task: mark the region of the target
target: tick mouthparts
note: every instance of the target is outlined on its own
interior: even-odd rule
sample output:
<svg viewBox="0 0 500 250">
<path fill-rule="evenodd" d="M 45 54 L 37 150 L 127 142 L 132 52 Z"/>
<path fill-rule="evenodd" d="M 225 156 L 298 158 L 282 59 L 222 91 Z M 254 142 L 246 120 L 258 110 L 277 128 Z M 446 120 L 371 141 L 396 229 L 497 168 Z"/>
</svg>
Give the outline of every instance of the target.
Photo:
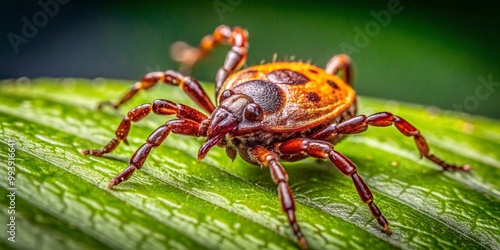
<svg viewBox="0 0 500 250">
<path fill-rule="evenodd" d="M 198 161 L 204 160 L 203 159 L 211 148 L 217 144 L 225 135 L 226 134 L 218 134 L 208 139 L 200 148 L 198 154 Z"/>
<path fill-rule="evenodd" d="M 231 115 L 225 112 L 224 113 L 220 113 L 214 114 L 211 123 L 210 127 L 208 129 L 207 134 L 208 138 L 210 138 L 218 134 L 224 134 L 233 131 L 238 125 L 238 123 L 236 119 Z"/>
</svg>

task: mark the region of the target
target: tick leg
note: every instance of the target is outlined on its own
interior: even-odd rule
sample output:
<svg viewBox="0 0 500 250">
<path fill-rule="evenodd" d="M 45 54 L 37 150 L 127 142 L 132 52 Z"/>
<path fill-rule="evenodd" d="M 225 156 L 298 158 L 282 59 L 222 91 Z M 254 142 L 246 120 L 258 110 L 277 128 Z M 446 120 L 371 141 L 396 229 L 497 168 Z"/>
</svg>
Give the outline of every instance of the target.
<svg viewBox="0 0 500 250">
<path fill-rule="evenodd" d="M 272 179 L 278 186 L 278 192 L 283 211 L 284 211 L 287 216 L 288 221 L 293 230 L 294 234 L 297 238 L 299 244 L 302 249 L 307 249 L 308 247 L 307 241 L 301 231 L 296 219 L 295 212 L 295 204 L 294 199 L 288 184 L 288 176 L 283 166 L 279 163 L 276 155 L 270 151 L 260 146 L 256 146 L 249 150 L 250 156 L 254 158 L 254 160 L 264 166 L 269 167 Z"/>
<path fill-rule="evenodd" d="M 429 147 L 424 138 L 417 129 L 405 120 L 388 112 L 381 112 L 369 116 L 361 115 L 338 124 L 333 124 L 330 126 L 318 131 L 311 135 L 311 139 L 316 139 L 329 141 L 335 138 L 336 136 L 346 134 L 355 134 L 363 132 L 367 130 L 369 125 L 380 127 L 385 127 L 394 124 L 397 129 L 404 135 L 413 137 L 421 155 L 425 157 L 441 167 L 445 170 L 457 170 L 468 171 L 472 168 L 468 165 L 461 166 L 461 165 L 450 164 L 429 153 Z"/>
<path fill-rule="evenodd" d="M 200 127 L 199 123 L 189 119 L 183 118 L 179 119 L 176 119 L 166 122 L 166 124 L 158 128 L 153 132 L 150 135 L 147 139 L 145 144 L 144 144 L 134 153 L 129 162 L 129 166 L 125 169 L 119 174 L 110 181 L 108 187 L 111 188 L 128 179 L 134 173 L 136 169 L 140 169 L 142 167 L 152 148 L 158 147 L 166 138 L 170 132 L 178 134 L 188 135 L 195 136 L 201 136 Z"/>
<path fill-rule="evenodd" d="M 186 118 L 195 121 L 199 123 L 208 117 L 194 109 L 181 104 L 177 104 L 167 100 L 159 99 L 150 104 L 144 104 L 136 107 L 129 111 L 126 117 L 122 119 L 122 120 L 115 133 L 115 137 L 106 145 L 101 149 L 88 150 L 90 149 L 81 150 L 84 155 L 102 156 L 114 150 L 121 141 L 128 145 L 127 139 L 126 138 L 131 127 L 131 122 L 137 122 L 141 120 L 152 112 L 158 115 L 170 115 L 175 114 L 179 118 Z"/>
<path fill-rule="evenodd" d="M 116 109 L 122 104 L 126 102 L 134 96 L 139 90 L 148 90 L 160 82 L 171 85 L 177 85 L 187 93 L 189 97 L 193 99 L 197 104 L 211 114 L 215 108 L 214 105 L 199 83 L 193 78 L 189 76 L 184 76 L 178 72 L 169 70 L 165 72 L 152 72 L 147 74 L 138 82 L 132 85 L 127 93 L 117 102 L 106 101 L 99 104 L 98 109 L 102 108 L 104 106 L 111 106 Z"/>
<path fill-rule="evenodd" d="M 356 166 L 346 157 L 340 153 L 334 150 L 332 145 L 327 142 L 316 140 L 312 140 L 305 138 L 300 138 L 287 141 L 278 145 L 276 150 L 285 157 L 292 157 L 295 155 L 306 155 L 321 159 L 329 158 L 336 167 L 345 175 L 351 177 L 359 196 L 363 202 L 367 204 L 373 216 L 384 230 L 388 233 L 390 233 L 389 225 L 387 221 L 373 201 L 373 196 L 369 188 L 357 172 Z"/>
<path fill-rule="evenodd" d="M 339 54 L 331 58 L 326 67 L 325 70 L 327 73 L 336 75 L 338 74 L 340 70 L 341 76 L 341 77 L 344 81 L 350 85 L 351 85 L 352 77 L 352 67 L 351 60 L 349 56 L 344 54 Z"/>
<path fill-rule="evenodd" d="M 177 61 L 181 63 L 181 67 L 180 71 L 186 73 L 190 71 L 195 62 L 202 58 L 218 44 L 223 44 L 232 46 L 226 57 L 224 64 L 218 71 L 216 75 L 216 98 L 222 85 L 229 75 L 243 66 L 247 58 L 248 42 L 248 32 L 244 29 L 237 27 L 231 28 L 222 24 L 214 30 L 213 34 L 205 36 L 201 41 L 199 48 L 194 48 L 183 42 L 173 43 L 171 51 L 172 57 Z"/>
</svg>

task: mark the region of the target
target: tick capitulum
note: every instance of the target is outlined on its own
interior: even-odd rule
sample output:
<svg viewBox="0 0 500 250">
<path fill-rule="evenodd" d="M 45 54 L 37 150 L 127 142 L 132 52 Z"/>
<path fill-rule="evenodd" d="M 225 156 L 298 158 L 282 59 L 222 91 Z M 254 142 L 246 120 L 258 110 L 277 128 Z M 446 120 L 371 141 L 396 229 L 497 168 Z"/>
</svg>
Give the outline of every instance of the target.
<svg viewBox="0 0 500 250">
<path fill-rule="evenodd" d="M 273 181 L 277 184 L 278 193 L 282 207 L 301 248 L 307 248 L 307 241 L 300 228 L 295 215 L 295 204 L 288 182 L 288 175 L 279 160 L 294 161 L 309 157 L 328 159 L 344 174 L 352 179 L 355 187 L 362 201 L 367 204 L 372 214 L 382 228 L 388 233 L 390 232 L 388 222 L 375 204 L 371 191 L 357 172 L 356 166 L 346 157 L 335 150 L 333 145 L 346 135 L 364 132 L 370 126 L 384 127 L 393 125 L 405 136 L 413 137 L 422 156 L 432 161 L 446 170 L 470 170 L 470 165 L 461 166 L 448 163 L 429 153 L 429 148 L 424 138 L 416 128 L 402 118 L 387 112 L 382 112 L 368 116 L 362 115 L 356 116 L 356 95 L 351 86 L 352 68 L 350 58 L 346 55 L 336 55 L 330 60 L 325 69 L 301 62 L 275 62 L 254 66 L 238 71 L 246 61 L 248 46 L 248 32 L 240 27 L 230 28 L 223 25 L 215 29 L 214 33 L 203 38 L 198 49 L 181 42 L 174 44 L 172 53 L 174 58 L 181 63 L 181 70 L 189 71 L 194 63 L 220 43 L 232 46 L 223 65 L 216 74 L 216 95 L 219 105 L 215 106 L 197 81 L 193 78 L 171 70 L 164 72 L 153 72 L 146 75 L 138 82 L 117 102 L 103 102 L 98 106 L 109 105 L 117 108 L 131 98 L 140 90 L 147 90 L 159 82 L 179 86 L 203 109 L 210 115 L 208 116 L 188 106 L 161 99 L 156 100 L 152 103 L 138 106 L 129 111 L 116 130 L 114 138 L 100 150 L 83 150 L 82 154 L 101 156 L 114 150 L 122 140 L 125 144 L 132 122 L 138 122 L 152 112 L 158 115 L 176 115 L 175 119 L 170 120 L 152 132 L 145 142 L 131 157 L 128 167 L 110 181 L 109 189 L 126 180 L 138 169 L 142 167 L 152 148 L 158 147 L 166 138 L 170 132 L 178 134 L 207 138 L 206 142 L 199 148 L 198 159 L 202 160 L 212 147 L 216 145 L 226 148 L 227 155 L 233 160 L 237 155 L 251 164 L 268 167 Z"/>
</svg>

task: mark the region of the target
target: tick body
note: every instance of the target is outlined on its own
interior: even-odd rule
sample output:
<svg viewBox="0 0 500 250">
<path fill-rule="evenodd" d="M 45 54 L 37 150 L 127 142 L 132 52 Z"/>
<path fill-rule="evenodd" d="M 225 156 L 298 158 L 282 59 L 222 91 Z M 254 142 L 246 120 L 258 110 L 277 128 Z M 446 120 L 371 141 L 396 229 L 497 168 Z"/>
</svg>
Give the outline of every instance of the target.
<svg viewBox="0 0 500 250">
<path fill-rule="evenodd" d="M 288 176 L 280 161 L 294 161 L 309 157 L 329 160 L 345 175 L 351 178 L 361 200 L 368 205 L 370 212 L 385 232 L 390 233 L 389 224 L 375 203 L 371 191 L 358 173 L 355 164 L 333 148 L 344 135 L 362 133 L 370 126 L 380 127 L 394 125 L 404 136 L 413 137 L 421 155 L 447 170 L 470 170 L 469 165 L 461 166 L 447 163 L 429 152 L 429 148 L 424 138 L 416 128 L 402 118 L 387 112 L 382 112 L 368 116 L 356 114 L 357 109 L 355 91 L 351 88 L 352 68 L 350 58 L 345 55 L 334 56 L 323 69 L 303 62 L 275 62 L 254 66 L 240 70 L 246 59 L 248 47 L 248 32 L 238 27 L 218 26 L 212 35 L 204 36 L 198 49 L 181 42 L 172 45 L 173 58 L 180 62 L 182 71 L 188 72 L 195 62 L 199 60 L 217 44 L 225 44 L 231 46 L 223 65 L 216 74 L 216 107 L 196 79 L 175 71 L 153 72 L 146 75 L 138 82 L 117 102 L 104 102 L 99 106 L 108 105 L 117 108 L 141 90 L 149 89 L 159 82 L 171 85 L 179 85 L 208 115 L 188 106 L 161 99 L 132 108 L 121 122 L 115 133 L 115 137 L 101 149 L 83 150 L 83 154 L 101 156 L 111 152 L 122 142 L 127 143 L 126 139 L 132 122 L 137 122 L 153 112 L 158 115 L 176 115 L 175 119 L 169 120 L 152 132 L 145 142 L 132 156 L 126 169 L 111 180 L 109 185 L 110 189 L 128 179 L 136 170 L 142 167 L 152 148 L 158 147 L 170 133 L 208 138 L 198 151 L 198 159 L 202 160 L 213 146 L 224 147 L 229 158 L 234 159 L 237 155 L 251 164 L 267 167 L 276 185 L 281 205 L 300 247 L 304 249 L 309 247 L 295 216 L 295 204 L 289 184 Z"/>
</svg>

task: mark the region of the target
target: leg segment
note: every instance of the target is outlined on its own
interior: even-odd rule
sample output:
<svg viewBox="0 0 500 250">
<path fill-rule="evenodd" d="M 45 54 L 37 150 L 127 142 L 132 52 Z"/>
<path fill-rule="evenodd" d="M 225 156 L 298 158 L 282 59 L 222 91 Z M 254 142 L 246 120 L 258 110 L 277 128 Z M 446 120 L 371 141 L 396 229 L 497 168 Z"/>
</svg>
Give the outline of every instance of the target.
<svg viewBox="0 0 500 250">
<path fill-rule="evenodd" d="M 416 128 L 402 118 L 394 115 L 388 112 L 380 112 L 367 117 L 364 115 L 360 115 L 339 124 L 333 124 L 330 126 L 318 131 L 311 135 L 311 139 L 315 139 L 329 141 L 341 134 L 355 134 L 363 132 L 367 130 L 369 125 L 373 126 L 382 127 L 393 125 L 404 135 L 414 137 L 415 142 L 420 152 L 421 156 L 423 156 L 440 166 L 445 170 L 459 170 L 468 171 L 472 168 L 468 165 L 461 166 L 461 165 L 450 164 L 429 153 L 429 148 L 424 138 Z"/>
<path fill-rule="evenodd" d="M 307 241 L 301 231 L 296 219 L 295 212 L 295 203 L 290 188 L 288 184 L 288 176 L 283 166 L 279 163 L 276 155 L 268 150 L 260 146 L 257 146 L 249 150 L 249 154 L 254 158 L 254 160 L 264 166 L 269 167 L 272 179 L 278 186 L 278 192 L 283 211 L 284 211 L 287 216 L 288 221 L 294 233 L 298 240 L 299 245 L 303 249 L 307 249 L 308 247 Z"/>
<path fill-rule="evenodd" d="M 108 101 L 100 103 L 98 107 L 99 109 L 106 105 L 114 107 L 116 109 L 122 104 L 126 102 L 134 96 L 138 91 L 143 90 L 147 90 L 151 88 L 160 82 L 172 85 L 177 85 L 185 91 L 197 104 L 211 114 L 215 108 L 213 104 L 206 93 L 198 82 L 193 78 L 188 76 L 184 76 L 178 72 L 170 70 L 165 72 L 152 72 L 147 74 L 143 77 L 141 81 L 137 82 L 131 86 L 129 90 L 119 101 L 115 102 Z"/>
<path fill-rule="evenodd" d="M 183 42 L 178 42 L 173 45 L 171 51 L 172 57 L 177 61 L 181 63 L 181 72 L 189 72 L 196 61 L 200 60 L 203 57 L 218 44 L 223 44 L 232 46 L 226 57 L 224 64 L 218 71 L 216 77 L 216 95 L 217 97 L 223 83 L 227 78 L 231 74 L 242 66 L 246 60 L 248 45 L 248 32 L 240 27 L 235 27 L 232 29 L 226 25 L 221 25 L 214 30 L 213 34 L 205 36 L 201 41 L 199 48 L 194 48 Z"/>
<path fill-rule="evenodd" d="M 302 154 L 321 159 L 329 158 L 336 167 L 345 175 L 351 177 L 358 193 L 362 201 L 367 204 L 373 216 L 384 230 L 388 233 L 390 233 L 389 225 L 387 221 L 373 201 L 373 196 L 369 188 L 360 176 L 358 175 L 356 166 L 346 157 L 340 153 L 334 150 L 332 145 L 328 142 L 313 140 L 305 138 L 299 138 L 297 139 L 293 139 L 280 144 L 277 147 L 277 151 L 285 156 L 290 156 Z"/>
<path fill-rule="evenodd" d="M 339 54 L 331 58 L 326 67 L 325 70 L 327 73 L 336 75 L 340 70 L 341 76 L 344 81 L 350 85 L 352 85 L 351 80 L 352 82 L 352 67 L 351 60 L 349 56 L 344 54 Z"/>
<path fill-rule="evenodd" d="M 167 100 L 159 99 L 153 102 L 153 104 L 144 104 L 136 107 L 129 111 L 126 117 L 122 119 L 122 120 L 115 133 L 115 137 L 106 145 L 102 149 L 92 150 L 86 149 L 81 152 L 85 155 L 101 156 L 114 150 L 121 141 L 128 145 L 127 139 L 126 139 L 131 127 L 131 122 L 137 122 L 141 120 L 151 113 L 151 111 L 158 115 L 170 115 L 175 114 L 179 118 L 184 118 L 192 120 L 199 123 L 208 117 L 194 109 L 181 104 L 176 104 Z"/>
<path fill-rule="evenodd" d="M 159 127 L 153 132 L 150 135 L 144 144 L 134 153 L 129 162 L 129 166 L 125 169 L 119 174 L 110 181 L 108 187 L 111 188 L 128 179 L 134 173 L 136 169 L 140 169 L 142 167 L 152 148 L 158 147 L 166 138 L 170 132 L 178 134 L 188 135 L 195 136 L 200 136 L 199 129 L 200 124 L 192 120 L 184 118 L 176 119 L 169 121 L 164 125 Z"/>
</svg>

